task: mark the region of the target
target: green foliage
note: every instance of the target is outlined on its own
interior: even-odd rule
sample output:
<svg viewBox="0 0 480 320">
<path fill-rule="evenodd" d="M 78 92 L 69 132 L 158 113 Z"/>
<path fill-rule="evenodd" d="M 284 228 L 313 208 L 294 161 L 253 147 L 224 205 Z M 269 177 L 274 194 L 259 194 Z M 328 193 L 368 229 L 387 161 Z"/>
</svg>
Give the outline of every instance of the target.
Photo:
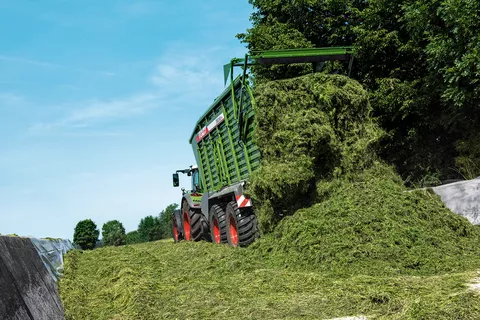
<svg viewBox="0 0 480 320">
<path fill-rule="evenodd" d="M 377 0 L 369 1 L 345 0 L 341 1 L 311 0 L 290 1 L 282 0 L 250 0 L 256 11 L 250 16 L 254 26 L 238 36 L 250 50 L 281 49 L 304 47 L 321 47 L 343 45 L 354 45 L 357 50 L 353 76 L 368 88 L 372 94 L 373 115 L 379 118 L 379 123 L 386 133 L 382 140 L 381 156 L 390 163 L 394 164 L 404 178 L 414 181 L 427 172 L 438 172 L 441 179 L 480 175 L 480 154 L 476 152 L 480 134 L 480 43 L 478 11 L 478 1 L 474 0 L 397 0 L 393 1 Z M 306 70 L 295 66 L 282 66 L 266 67 L 260 66 L 253 68 L 257 83 L 305 74 Z"/>
<path fill-rule="evenodd" d="M 151 215 L 141 219 L 137 230 L 127 233 L 126 238 L 126 244 L 132 244 L 153 241 L 164 239 L 172 237 L 172 232 L 171 228 L 172 220 L 172 215 L 174 210 L 178 208 L 178 204 L 170 204 L 160 213 L 158 217 L 151 216 Z"/>
<path fill-rule="evenodd" d="M 357 11 L 365 5 L 365 1 L 343 1 L 311 0 L 289 1 L 267 0 L 249 0 L 256 10 L 250 18 L 254 26 L 236 37 L 246 44 L 249 50 L 285 49 L 350 45 L 355 37 L 352 27 L 359 22 Z M 303 75 L 312 69 L 304 64 L 291 66 L 277 65 L 267 67 L 263 66 L 254 66 L 253 68 L 257 81 L 282 79 L 288 77 Z"/>
<path fill-rule="evenodd" d="M 178 208 L 178 204 L 173 203 L 167 206 L 159 215 L 161 235 L 161 239 L 165 239 L 173 237 L 172 236 L 172 218 L 174 211 Z"/>
<path fill-rule="evenodd" d="M 472 134 L 464 140 L 457 142 L 456 147 L 460 154 L 455 160 L 456 162 L 456 166 L 458 167 L 461 174 L 465 179 L 472 179 L 480 176 L 480 145 L 479 140 L 480 132 L 476 132 L 472 129 Z"/>
<path fill-rule="evenodd" d="M 157 217 L 153 217 L 151 215 L 141 219 L 137 230 L 142 241 L 143 242 L 160 240 L 162 237 L 162 231 L 160 219 Z"/>
<path fill-rule="evenodd" d="M 117 220 L 113 220 L 105 223 L 102 228 L 102 241 L 104 246 L 117 246 L 126 244 L 126 237 L 125 230 L 122 223 Z"/>
<path fill-rule="evenodd" d="M 262 231 L 271 231 L 279 217 L 287 215 L 315 200 L 315 184 L 318 179 L 327 179 L 350 172 L 365 169 L 375 158 L 373 148 L 381 135 L 381 131 L 370 119 L 369 114 L 371 110 L 367 93 L 358 82 L 344 76 L 336 75 L 313 74 L 287 80 L 273 81 L 256 87 L 257 123 L 256 140 L 262 152 L 262 161 L 260 169 L 251 177 L 251 191 L 259 207 L 258 214 Z"/>
<path fill-rule="evenodd" d="M 78 222 L 75 228 L 74 233 L 73 242 L 79 246 L 80 246 L 82 250 L 90 250 L 94 249 L 99 236 L 99 231 L 95 223 L 90 219 L 86 219 Z"/>
<path fill-rule="evenodd" d="M 127 245 L 131 244 L 135 244 L 144 242 L 137 230 L 129 232 L 126 235 L 126 243 Z"/>
</svg>

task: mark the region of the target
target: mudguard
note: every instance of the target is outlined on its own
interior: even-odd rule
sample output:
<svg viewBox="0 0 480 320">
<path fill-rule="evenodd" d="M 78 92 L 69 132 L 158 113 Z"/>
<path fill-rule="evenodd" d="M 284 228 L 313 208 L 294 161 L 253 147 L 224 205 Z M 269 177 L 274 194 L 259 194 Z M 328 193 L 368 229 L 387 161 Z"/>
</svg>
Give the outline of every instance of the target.
<svg viewBox="0 0 480 320">
<path fill-rule="evenodd" d="M 172 219 L 176 219 L 172 221 L 175 221 L 178 229 L 178 232 L 182 234 L 182 236 L 184 236 L 183 232 L 183 228 L 181 214 L 181 210 L 179 209 L 175 210 L 174 210 L 173 214 Z"/>
<path fill-rule="evenodd" d="M 183 197 L 187 202 L 190 208 L 199 210 L 201 207 L 201 197 L 199 196 L 192 197 L 191 194 L 186 193 Z M 183 203 L 183 200 L 182 201 Z"/>
</svg>

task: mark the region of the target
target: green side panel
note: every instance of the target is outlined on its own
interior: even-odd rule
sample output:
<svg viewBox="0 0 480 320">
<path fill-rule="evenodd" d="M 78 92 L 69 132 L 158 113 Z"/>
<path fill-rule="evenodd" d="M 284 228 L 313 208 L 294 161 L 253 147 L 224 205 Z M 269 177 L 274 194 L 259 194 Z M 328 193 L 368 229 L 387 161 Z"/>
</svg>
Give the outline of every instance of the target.
<svg viewBox="0 0 480 320">
<path fill-rule="evenodd" d="M 204 191 L 214 191 L 237 182 L 247 179 L 251 173 L 260 166 L 260 151 L 253 141 L 255 133 L 254 117 L 255 113 L 255 104 L 250 87 L 246 84 L 242 85 L 239 77 L 215 101 L 197 123 L 190 140 L 200 173 Z M 241 93 L 243 96 L 242 102 L 243 124 L 244 128 L 239 127 L 235 105 L 239 105 Z M 240 130 L 244 130 L 245 134 L 240 142 Z M 204 128 L 211 128 L 207 133 Z M 203 130 L 203 134 L 199 135 Z"/>
</svg>

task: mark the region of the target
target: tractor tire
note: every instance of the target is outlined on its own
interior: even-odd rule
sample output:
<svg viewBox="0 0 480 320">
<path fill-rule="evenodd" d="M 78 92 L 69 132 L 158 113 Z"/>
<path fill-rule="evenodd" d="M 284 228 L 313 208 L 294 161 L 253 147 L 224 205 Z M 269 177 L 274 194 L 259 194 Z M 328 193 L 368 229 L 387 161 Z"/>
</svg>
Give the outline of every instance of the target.
<svg viewBox="0 0 480 320">
<path fill-rule="evenodd" d="M 212 242 L 217 243 L 227 243 L 227 234 L 226 215 L 225 211 L 218 205 L 213 205 L 210 210 L 209 215 L 210 233 Z"/>
<path fill-rule="evenodd" d="M 227 240 L 229 245 L 235 247 L 245 247 L 249 245 L 259 237 L 259 233 L 257 219 L 252 209 L 248 208 L 240 210 L 235 201 L 230 201 L 227 205 L 225 210 L 226 214 Z"/>
<path fill-rule="evenodd" d="M 209 241 L 210 239 L 208 231 L 208 225 L 205 218 L 201 212 L 201 210 L 189 208 L 187 201 L 184 201 L 182 205 L 182 223 L 184 232 L 183 232 L 185 240 L 190 241 L 198 241 L 205 240 Z"/>
<path fill-rule="evenodd" d="M 180 230 L 179 226 L 177 226 L 177 220 L 175 215 L 173 215 L 172 220 L 172 234 L 174 241 L 174 243 L 177 243 L 183 240 L 183 236 Z"/>
</svg>

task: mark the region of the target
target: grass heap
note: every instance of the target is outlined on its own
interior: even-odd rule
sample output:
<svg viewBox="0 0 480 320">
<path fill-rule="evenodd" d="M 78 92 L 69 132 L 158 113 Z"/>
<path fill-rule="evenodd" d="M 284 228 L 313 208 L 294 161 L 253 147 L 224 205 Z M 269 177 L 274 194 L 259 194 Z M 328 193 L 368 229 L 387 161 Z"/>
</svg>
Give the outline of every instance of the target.
<svg viewBox="0 0 480 320">
<path fill-rule="evenodd" d="M 382 133 L 371 120 L 367 94 L 356 81 L 337 75 L 314 74 L 293 79 L 271 82 L 257 88 L 257 117 L 258 143 L 262 151 L 262 168 L 253 176 L 251 189 L 259 205 L 258 211 L 262 229 L 269 234 L 252 247 L 262 254 L 263 258 L 278 266 L 302 270 L 319 270 L 344 274 L 434 274 L 445 271 L 466 270 L 480 265 L 479 230 L 463 218 L 449 211 L 435 195 L 427 192 L 408 192 L 392 169 L 376 160 L 373 148 Z"/>
<path fill-rule="evenodd" d="M 318 185 L 318 191 L 325 199 L 310 207 L 299 210 L 292 216 L 284 218 L 273 232 L 252 247 L 261 252 L 265 259 L 278 266 L 306 270 L 318 270 L 341 274 L 361 274 L 378 275 L 405 274 L 426 275 L 472 269 L 480 267 L 479 229 L 464 218 L 451 212 L 433 192 L 421 191 L 409 192 L 404 188 L 393 170 L 383 165 L 378 165 L 361 173 L 337 179 L 330 182 L 320 181 Z"/>
<path fill-rule="evenodd" d="M 106 247 L 90 251 L 70 251 L 65 258 L 65 277 L 60 280 L 60 293 L 66 312 L 66 319 L 92 320 L 193 319 L 326 319 L 358 315 L 377 316 L 382 319 L 480 319 L 480 296 L 466 288 L 466 284 L 479 274 L 472 272 L 426 277 L 398 276 L 390 277 L 368 276 L 336 277 L 325 273 L 288 270 L 267 265 L 264 261 L 255 259 L 254 251 L 249 249 L 235 250 L 226 246 L 203 242 L 174 244 L 172 240 L 117 247 Z"/>
<path fill-rule="evenodd" d="M 341 75 L 327 75 L 317 73 L 292 79 L 269 82 L 256 88 L 255 92 L 256 100 L 257 143 L 262 152 L 262 164 L 260 170 L 252 176 L 251 190 L 259 207 L 258 214 L 262 231 L 271 231 L 282 216 L 314 202 L 316 198 L 315 190 L 315 181 L 332 178 L 351 171 L 368 167 L 374 158 L 372 150 L 381 135 L 381 130 L 371 121 L 370 114 L 371 109 L 367 93 L 358 82 Z"/>
</svg>

